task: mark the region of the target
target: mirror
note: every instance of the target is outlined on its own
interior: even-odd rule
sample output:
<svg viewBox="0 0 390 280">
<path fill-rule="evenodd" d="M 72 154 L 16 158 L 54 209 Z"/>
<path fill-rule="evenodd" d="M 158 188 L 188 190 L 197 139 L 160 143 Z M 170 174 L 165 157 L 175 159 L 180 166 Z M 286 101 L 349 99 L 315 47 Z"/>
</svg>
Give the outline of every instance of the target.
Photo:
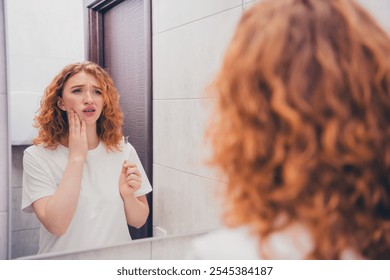
<svg viewBox="0 0 390 280">
<path fill-rule="evenodd" d="M 153 37 L 148 39 L 153 40 L 153 118 L 146 121 L 153 124 L 153 146 L 153 162 L 147 163 L 153 166 L 153 175 L 150 179 L 153 186 L 153 201 L 150 205 L 153 212 L 153 236 L 157 237 L 191 233 L 215 228 L 219 226 L 219 208 L 213 197 L 216 188 L 222 184 L 216 175 L 203 162 L 209 152 L 203 145 L 203 132 L 207 116 L 207 109 L 214 101 L 203 97 L 203 89 L 210 81 L 222 58 L 223 52 L 245 7 L 254 1 L 192 1 L 193 9 L 188 9 L 188 1 L 146 1 L 141 1 L 145 5 L 153 5 Z M 118 43 L 121 25 L 115 21 L 124 11 L 114 10 L 110 13 L 104 12 L 116 2 L 136 4 L 136 0 L 117 1 L 57 0 L 6 0 L 7 43 L 9 94 L 15 91 L 21 96 L 35 92 L 39 95 L 65 64 L 86 59 L 86 53 L 93 53 L 96 60 L 110 58 L 110 63 L 104 66 L 112 69 L 113 76 L 120 72 L 126 74 L 130 88 L 143 88 L 132 79 L 135 75 L 115 66 L 122 58 L 111 57 L 113 51 L 107 50 L 103 56 L 97 52 L 101 45 L 97 43 L 100 36 L 91 37 L 94 49 L 90 49 L 85 39 L 89 31 L 85 26 L 89 14 L 84 8 L 89 5 L 94 6 L 94 22 L 100 22 L 102 14 L 106 15 L 105 22 L 112 24 L 104 28 L 114 28 L 115 32 L 104 34 L 111 36 L 105 45 L 118 47 L 114 53 L 120 53 L 134 47 Z M 9 243 L 12 259 L 35 254 L 38 244 L 39 223 L 32 215 L 20 213 L 20 198 L 22 182 L 22 162 L 23 150 L 29 145 L 25 142 L 14 142 L 12 148 L 11 207 L 11 234 Z M 11 132 L 17 131 L 19 124 L 13 124 L 21 118 L 20 110 L 10 110 L 9 124 Z M 125 116 L 133 127 L 129 125 L 126 129 L 133 130 L 142 123 L 132 121 L 131 116 Z M 173 18 L 167 11 L 171 11 L 178 16 Z M 140 9 L 135 9 L 139 15 L 145 13 Z M 32 120 L 28 116 L 27 125 L 31 125 Z M 34 98 L 27 103 L 34 105 Z M 71 21 L 63 26 L 65 20 Z M 127 90 L 120 90 L 121 95 Z M 135 59 L 142 57 L 136 54 Z M 98 31 L 101 26 L 96 25 Z M 56 53 L 57 47 L 60 53 Z"/>
<path fill-rule="evenodd" d="M 32 126 L 34 116 L 39 108 L 39 103 L 45 89 L 64 66 L 77 61 L 91 60 L 103 66 L 111 75 L 121 95 L 121 105 L 124 117 L 123 135 L 130 135 L 130 142 L 135 147 L 150 181 L 152 181 L 151 165 L 152 151 L 151 125 L 151 111 L 138 115 L 130 112 L 142 111 L 141 107 L 146 106 L 143 98 L 151 87 L 146 85 L 152 81 L 142 73 L 152 65 L 143 66 L 144 61 L 120 57 L 119 62 L 117 53 L 124 54 L 116 45 L 109 46 L 109 42 L 118 36 L 116 21 L 121 15 L 115 14 L 115 20 L 110 20 L 114 13 L 128 8 L 138 11 L 151 8 L 142 1 L 127 1 L 127 6 L 118 8 L 114 4 L 119 4 L 124 1 L 84 1 L 80 0 L 64 1 L 51 1 L 41 0 L 33 2 L 22 0 L 18 1 L 6 1 L 5 10 L 7 25 L 7 46 L 10 110 L 10 116 L 12 155 L 12 186 L 11 190 L 12 202 L 11 218 L 12 222 L 11 249 L 11 258 L 37 253 L 40 223 L 34 215 L 27 214 L 20 211 L 22 188 L 22 165 L 23 151 L 31 144 L 38 131 Z M 134 42 L 131 48 L 139 51 L 145 49 L 144 58 L 148 55 L 143 41 L 137 40 L 139 33 L 144 31 L 144 16 L 130 16 L 131 22 L 125 22 L 120 19 L 121 24 L 132 27 Z M 132 240 L 152 236 L 152 213 L 144 226 L 138 230 L 129 226 Z M 91 19 L 104 16 L 107 24 L 103 27 Z M 123 66 L 127 68 L 132 76 L 123 79 Z M 152 210 L 151 194 L 147 194 L 149 205 Z M 104 52 L 95 46 L 104 43 Z M 98 42 L 104 29 L 104 42 Z M 137 88 L 147 88 L 144 92 Z M 146 124 L 145 116 L 150 122 Z M 132 79 L 135 75 L 139 80 Z M 138 125 L 142 121 L 145 125 Z M 111 12 L 114 6 L 116 10 Z"/>
</svg>

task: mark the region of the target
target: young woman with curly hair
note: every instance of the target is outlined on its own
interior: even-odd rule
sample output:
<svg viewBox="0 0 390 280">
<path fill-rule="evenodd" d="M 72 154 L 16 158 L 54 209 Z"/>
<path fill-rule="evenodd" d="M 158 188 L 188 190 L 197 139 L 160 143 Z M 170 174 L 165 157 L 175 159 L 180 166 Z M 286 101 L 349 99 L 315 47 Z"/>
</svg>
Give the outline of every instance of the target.
<svg viewBox="0 0 390 280">
<path fill-rule="evenodd" d="M 131 240 L 127 225 L 141 227 L 145 222 L 149 213 L 149 208 L 145 195 L 152 190 L 135 149 L 128 143 L 124 143 L 122 133 L 122 113 L 119 106 L 119 94 L 112 80 L 107 72 L 96 64 L 88 62 L 67 65 L 54 79 L 45 91 L 39 112 L 35 119 L 38 135 L 33 141 L 34 145 L 25 150 L 23 160 L 23 184 L 22 209 L 27 212 L 34 212 L 41 223 L 39 253 L 57 252 L 65 250 L 76 250 L 122 243 Z"/>
<path fill-rule="evenodd" d="M 195 255 L 200 258 L 293 259 L 390 259 L 390 37 L 364 9 L 352 0 L 263 0 L 244 13 L 225 55 L 223 64 L 211 88 L 212 94 L 218 96 L 216 108 L 209 124 L 207 135 L 212 147 L 211 164 L 219 168 L 227 177 L 227 187 L 222 191 L 224 199 L 224 220 L 227 227 L 200 239 L 195 244 Z"/>
</svg>

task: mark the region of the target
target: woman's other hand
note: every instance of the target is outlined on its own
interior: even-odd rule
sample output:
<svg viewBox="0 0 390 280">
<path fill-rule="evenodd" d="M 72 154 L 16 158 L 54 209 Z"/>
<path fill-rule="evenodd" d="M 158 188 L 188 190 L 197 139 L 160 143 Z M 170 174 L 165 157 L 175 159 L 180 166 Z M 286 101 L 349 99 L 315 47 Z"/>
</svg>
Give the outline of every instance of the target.
<svg viewBox="0 0 390 280">
<path fill-rule="evenodd" d="M 142 181 L 141 175 L 136 165 L 125 161 L 122 166 L 122 169 L 119 180 L 119 188 L 121 196 L 123 199 L 129 196 L 131 196 L 141 187 Z"/>
</svg>

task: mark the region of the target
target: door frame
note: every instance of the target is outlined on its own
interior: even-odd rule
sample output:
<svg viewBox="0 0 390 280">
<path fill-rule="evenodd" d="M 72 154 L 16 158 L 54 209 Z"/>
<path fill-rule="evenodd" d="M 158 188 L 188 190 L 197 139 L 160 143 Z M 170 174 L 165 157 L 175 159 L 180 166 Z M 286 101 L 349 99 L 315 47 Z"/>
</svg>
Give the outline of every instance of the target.
<svg viewBox="0 0 390 280">
<path fill-rule="evenodd" d="M 96 63 L 103 66 L 104 60 L 104 44 L 103 13 L 113 7 L 126 0 L 100 0 L 90 1 L 86 0 L 87 4 L 87 18 L 87 26 L 88 30 L 87 35 L 87 56 L 88 60 Z"/>
</svg>

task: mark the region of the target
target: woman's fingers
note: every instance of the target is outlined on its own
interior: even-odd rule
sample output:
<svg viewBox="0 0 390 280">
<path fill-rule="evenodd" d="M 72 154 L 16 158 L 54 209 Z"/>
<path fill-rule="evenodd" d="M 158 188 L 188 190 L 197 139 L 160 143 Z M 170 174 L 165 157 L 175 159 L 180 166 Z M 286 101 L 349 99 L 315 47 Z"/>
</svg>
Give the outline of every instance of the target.
<svg viewBox="0 0 390 280">
<path fill-rule="evenodd" d="M 72 134 L 73 134 L 74 122 L 73 110 L 69 110 L 68 112 L 67 110 L 68 119 L 69 129 L 69 133 Z"/>
<path fill-rule="evenodd" d="M 86 125 L 85 120 L 82 120 L 81 123 L 81 128 L 80 133 L 82 138 L 85 139 L 87 138 L 86 127 Z"/>
<path fill-rule="evenodd" d="M 69 132 L 68 145 L 70 152 L 70 156 L 85 159 L 87 154 L 88 149 L 87 140 L 86 125 L 85 121 L 80 119 L 76 112 L 73 110 L 69 110 L 68 112 Z"/>
<path fill-rule="evenodd" d="M 136 191 L 141 187 L 141 183 L 137 181 L 131 180 L 132 181 L 128 181 L 127 183 L 130 188 L 134 191 Z"/>
<path fill-rule="evenodd" d="M 134 190 L 135 190 L 139 189 L 142 183 L 142 180 L 141 175 L 136 165 L 135 164 L 127 163 L 125 164 L 126 170 L 126 180 L 128 185 Z"/>
<path fill-rule="evenodd" d="M 70 135 L 75 136 L 77 135 L 77 132 L 80 132 L 80 126 L 78 117 L 76 113 L 75 113 L 72 109 L 68 111 L 69 130 Z"/>
<path fill-rule="evenodd" d="M 142 176 L 141 175 L 136 165 L 134 164 L 130 164 L 128 162 L 126 167 L 127 167 L 126 175 L 135 174 L 138 176 Z"/>
<path fill-rule="evenodd" d="M 80 132 L 80 120 L 77 114 L 73 111 L 74 121 L 74 126 L 76 134 L 78 132 Z"/>
<path fill-rule="evenodd" d="M 134 174 L 130 174 L 132 175 L 127 176 L 127 181 L 129 182 L 131 181 L 141 183 L 142 181 L 141 177 L 138 176 Z"/>
<path fill-rule="evenodd" d="M 86 125 L 85 121 L 80 119 L 78 115 L 72 109 L 68 111 L 69 129 L 69 131 L 70 135 L 75 136 L 81 135 L 82 136 L 86 137 Z"/>
</svg>

